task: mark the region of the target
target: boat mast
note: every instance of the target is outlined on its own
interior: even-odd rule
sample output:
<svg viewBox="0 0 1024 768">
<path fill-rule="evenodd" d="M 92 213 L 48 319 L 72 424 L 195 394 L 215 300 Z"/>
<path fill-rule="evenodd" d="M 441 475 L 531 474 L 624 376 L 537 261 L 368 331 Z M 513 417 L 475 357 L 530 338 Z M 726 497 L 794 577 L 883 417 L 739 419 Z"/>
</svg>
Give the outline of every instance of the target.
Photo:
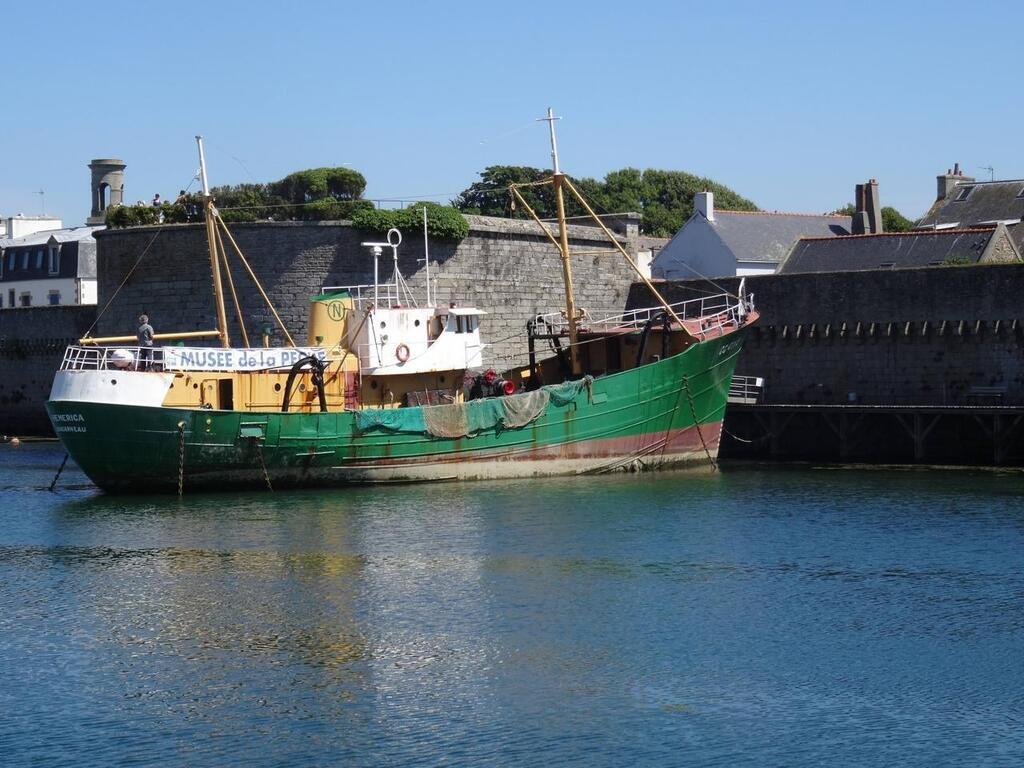
<svg viewBox="0 0 1024 768">
<path fill-rule="evenodd" d="M 553 109 L 548 107 L 547 116 L 538 120 L 548 122 L 549 128 L 553 169 L 553 186 L 555 195 L 557 216 L 559 227 L 559 248 L 561 257 L 566 300 L 566 310 L 568 325 L 570 358 L 572 373 L 578 376 L 582 371 L 579 360 L 578 347 L 577 318 L 572 281 L 572 268 L 569 248 L 563 190 L 564 175 L 560 170 L 558 158 L 556 136 L 554 122 L 562 118 L 553 116 Z"/>
<path fill-rule="evenodd" d="M 230 341 L 228 331 L 217 244 L 217 238 L 213 198 L 210 193 L 206 171 L 205 156 L 202 136 L 196 135 L 196 139 L 198 147 L 200 163 L 200 180 L 202 185 L 204 212 L 213 283 L 214 296 L 217 315 L 217 327 L 223 347 L 230 348 Z"/>
</svg>

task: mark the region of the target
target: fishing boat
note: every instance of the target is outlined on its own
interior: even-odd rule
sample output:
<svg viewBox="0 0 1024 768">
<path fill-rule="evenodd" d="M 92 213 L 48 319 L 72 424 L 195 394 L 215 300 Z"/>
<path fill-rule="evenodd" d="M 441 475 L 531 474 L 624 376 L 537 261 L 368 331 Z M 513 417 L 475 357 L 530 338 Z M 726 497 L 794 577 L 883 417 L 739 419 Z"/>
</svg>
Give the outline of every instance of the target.
<svg viewBox="0 0 1024 768">
<path fill-rule="evenodd" d="M 370 483 L 534 477 L 713 465 L 716 460 L 728 390 L 745 334 L 757 316 L 751 296 L 723 294 L 669 304 L 559 168 L 553 118 L 549 109 L 553 168 L 551 179 L 558 215 L 557 230 L 540 219 L 515 184 L 509 191 L 560 254 L 566 301 L 564 309 L 533 318 L 527 325 L 524 363 L 499 370 L 488 368 L 479 322 L 487 310 L 431 299 L 429 276 L 423 305 L 413 296 L 397 268 L 401 233 L 392 229 L 386 241 L 366 243 L 375 258 L 372 285 L 326 287 L 310 300 L 306 346 L 296 344 L 263 289 L 259 289 L 289 344 L 280 348 L 251 346 L 232 282 L 227 244 L 259 288 L 258 279 L 218 212 L 208 184 L 202 138 L 197 136 L 205 221 L 217 318 L 217 329 L 154 335 L 154 347 L 135 346 L 136 337 L 85 337 L 67 348 L 46 406 L 55 431 L 71 457 L 97 486 L 108 492 L 189 492 L 202 490 L 277 489 Z M 566 192 L 576 198 L 650 291 L 652 306 L 599 320 L 576 308 L 565 213 Z M 225 292 L 233 298 L 244 344 L 231 346 Z M 390 248 L 395 270 L 386 282 L 379 281 L 379 258 Z M 194 339 L 215 340 L 219 346 L 179 346 Z"/>
</svg>

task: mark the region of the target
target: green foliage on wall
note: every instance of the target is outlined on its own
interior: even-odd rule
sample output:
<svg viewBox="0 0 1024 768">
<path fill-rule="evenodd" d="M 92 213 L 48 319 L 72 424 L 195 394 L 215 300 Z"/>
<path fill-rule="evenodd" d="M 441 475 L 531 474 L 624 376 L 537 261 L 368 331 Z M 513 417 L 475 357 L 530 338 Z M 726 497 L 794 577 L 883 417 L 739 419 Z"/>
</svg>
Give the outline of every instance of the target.
<svg viewBox="0 0 1024 768">
<path fill-rule="evenodd" d="M 156 225 L 162 223 L 185 223 L 189 221 L 201 219 L 201 201 L 195 205 L 166 202 L 159 206 L 143 205 L 109 207 L 106 212 L 106 226 L 113 228 L 122 228 L 136 226 Z M 199 212 L 193 217 L 194 210 Z"/>
<path fill-rule="evenodd" d="M 946 256 L 943 262 L 943 266 L 961 266 L 974 264 L 975 262 L 969 255 L 961 253 L 954 253 Z"/>
<path fill-rule="evenodd" d="M 706 190 L 714 192 L 716 207 L 723 209 L 757 211 L 757 205 L 729 188 L 710 179 L 679 171 L 626 168 L 610 172 L 601 180 L 590 178 L 569 178 L 598 214 L 636 212 L 641 214 L 641 233 L 666 237 L 674 235 L 692 213 L 694 194 Z M 521 206 L 511 206 L 508 185 L 534 182 L 551 177 L 549 171 L 523 166 L 490 166 L 480 173 L 480 180 L 465 190 L 453 201 L 453 205 L 464 212 L 518 218 L 529 218 Z M 557 214 L 553 191 L 550 185 L 520 188 L 520 193 L 541 218 L 555 218 Z M 565 193 L 566 216 L 571 217 L 587 214 L 571 194 Z"/>
<path fill-rule="evenodd" d="M 431 202 L 417 202 L 403 209 L 391 209 L 387 210 L 370 208 L 356 212 L 352 217 L 353 225 L 357 228 L 369 232 L 381 234 L 392 228 L 396 228 L 405 233 L 422 231 L 423 207 L 427 208 L 428 226 L 428 235 L 432 238 L 455 241 L 459 241 L 467 236 L 469 231 L 468 223 L 462 213 L 455 208 Z"/>
<path fill-rule="evenodd" d="M 295 218 L 305 220 L 329 221 L 340 220 L 352 220 L 359 212 L 375 210 L 372 202 L 367 200 L 338 200 L 331 198 L 322 198 L 296 208 Z"/>
<path fill-rule="evenodd" d="M 361 198 L 367 182 L 362 174 L 349 167 L 310 169 L 293 173 L 278 181 L 267 184 L 251 183 L 213 187 L 211 193 L 222 218 L 228 222 L 284 221 L 291 220 L 349 220 L 355 213 L 372 207 L 372 203 Z M 114 228 L 171 223 L 197 222 L 202 220 L 202 195 L 192 194 L 178 200 L 158 206 L 143 205 L 111 207 L 106 212 L 107 226 Z"/>
</svg>

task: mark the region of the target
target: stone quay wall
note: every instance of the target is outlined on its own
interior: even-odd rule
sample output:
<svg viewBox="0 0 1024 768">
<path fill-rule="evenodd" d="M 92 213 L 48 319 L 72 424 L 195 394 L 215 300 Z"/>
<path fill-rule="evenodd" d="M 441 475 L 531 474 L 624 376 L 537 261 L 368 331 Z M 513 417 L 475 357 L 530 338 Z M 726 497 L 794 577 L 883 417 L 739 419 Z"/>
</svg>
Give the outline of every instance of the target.
<svg viewBox="0 0 1024 768">
<path fill-rule="evenodd" d="M 560 254 L 533 222 L 467 215 L 470 235 L 458 243 L 429 240 L 430 273 L 438 301 L 473 305 L 489 313 L 481 323 L 482 338 L 490 345 L 484 352 L 485 364 L 497 367 L 526 359 L 525 322 L 535 315 L 565 307 Z M 98 335 L 134 334 L 139 314 L 147 313 L 157 332 L 208 330 L 216 327 L 210 267 L 203 225 L 174 225 L 102 231 L 96 234 L 100 306 L 115 297 L 99 321 Z M 297 343 L 305 344 L 309 299 L 323 287 L 373 283 L 373 259 L 370 249 L 359 245 L 363 241 L 384 241 L 384 236 L 357 231 L 347 222 L 284 222 L 229 225 L 232 233 Z M 634 273 L 599 229 L 572 224 L 568 226 L 577 303 L 596 318 L 622 312 Z M 225 243 L 251 343 L 260 346 L 260 330 L 272 325 L 272 345 L 285 342 L 253 282 L 245 274 L 229 243 Z M 423 230 L 404 233 L 399 252 L 399 267 L 418 303 L 425 299 Z M 637 254 L 637 215 L 619 225 L 617 237 L 631 255 Z M 232 345 L 243 346 L 229 294 L 227 308 Z M 392 274 L 392 252 L 386 247 L 378 265 L 382 283 Z"/>
<path fill-rule="evenodd" d="M 761 402 L 774 404 L 981 405 L 1024 405 L 1024 265 L 995 264 L 898 270 L 752 276 L 746 278 L 746 290 L 753 293 L 761 318 L 747 339 L 736 374 L 765 377 L 765 389 Z M 671 302 L 738 288 L 738 278 L 715 281 L 665 281 L 658 285 Z M 633 286 L 629 306 L 645 306 L 651 303 L 642 286 Z"/>
<path fill-rule="evenodd" d="M 54 374 L 59 367 L 66 347 L 84 334 L 96 319 L 96 306 L 74 306 L 68 305 L 10 309 L 0 310 L 0 435 L 43 435 L 52 433 L 44 406 L 49 395 Z"/>
</svg>

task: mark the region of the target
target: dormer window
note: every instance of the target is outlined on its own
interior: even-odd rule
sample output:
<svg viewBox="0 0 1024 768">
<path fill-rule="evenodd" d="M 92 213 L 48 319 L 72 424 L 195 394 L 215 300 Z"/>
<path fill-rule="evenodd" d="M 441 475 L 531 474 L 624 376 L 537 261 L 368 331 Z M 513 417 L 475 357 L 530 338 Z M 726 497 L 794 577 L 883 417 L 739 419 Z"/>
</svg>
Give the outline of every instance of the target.
<svg viewBox="0 0 1024 768">
<path fill-rule="evenodd" d="M 961 202 L 967 200 L 971 193 L 975 187 L 973 186 L 967 186 L 962 188 L 957 195 L 954 200 L 956 202 Z"/>
<path fill-rule="evenodd" d="M 60 271 L 60 248 L 56 245 L 51 245 L 49 248 L 49 258 L 48 271 L 50 275 L 57 275 Z"/>
</svg>

